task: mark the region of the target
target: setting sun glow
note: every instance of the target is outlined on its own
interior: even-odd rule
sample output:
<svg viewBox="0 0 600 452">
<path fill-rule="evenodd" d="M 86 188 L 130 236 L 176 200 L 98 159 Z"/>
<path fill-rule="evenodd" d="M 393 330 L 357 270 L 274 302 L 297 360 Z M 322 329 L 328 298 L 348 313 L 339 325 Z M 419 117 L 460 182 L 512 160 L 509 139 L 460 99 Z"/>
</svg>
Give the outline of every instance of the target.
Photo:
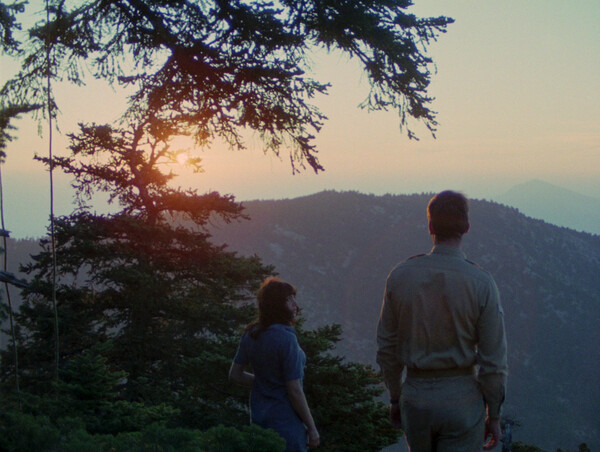
<svg viewBox="0 0 600 452">
<path fill-rule="evenodd" d="M 176 159 L 179 164 L 183 166 L 187 163 L 188 159 L 188 154 L 185 152 L 180 152 L 179 154 L 178 152 Z"/>
</svg>

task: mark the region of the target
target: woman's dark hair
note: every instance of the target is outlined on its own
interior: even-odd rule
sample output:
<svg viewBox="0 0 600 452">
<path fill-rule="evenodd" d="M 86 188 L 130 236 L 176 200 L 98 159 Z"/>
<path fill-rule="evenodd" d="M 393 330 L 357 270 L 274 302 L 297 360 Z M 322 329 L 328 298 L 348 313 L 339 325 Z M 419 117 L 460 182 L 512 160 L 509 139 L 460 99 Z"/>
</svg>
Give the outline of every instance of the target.
<svg viewBox="0 0 600 452">
<path fill-rule="evenodd" d="M 296 288 L 292 285 L 275 277 L 268 277 L 262 283 L 257 293 L 258 320 L 247 327 L 245 331 L 250 331 L 251 338 L 256 339 L 272 324 L 277 324 L 292 325 L 294 316 L 285 305 L 289 297 L 296 295 Z"/>
<path fill-rule="evenodd" d="M 435 195 L 429 202 L 427 210 L 428 218 L 432 226 L 433 232 L 436 238 L 443 241 L 446 240 L 459 239 L 469 230 L 468 205 L 468 200 L 463 194 L 448 190 Z"/>
</svg>

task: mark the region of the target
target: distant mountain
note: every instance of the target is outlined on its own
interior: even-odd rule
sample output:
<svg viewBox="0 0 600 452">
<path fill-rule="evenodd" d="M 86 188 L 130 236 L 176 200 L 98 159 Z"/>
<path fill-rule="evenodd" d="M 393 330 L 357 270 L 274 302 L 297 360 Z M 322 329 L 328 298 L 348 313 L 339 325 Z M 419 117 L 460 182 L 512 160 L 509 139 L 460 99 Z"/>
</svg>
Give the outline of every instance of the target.
<svg viewBox="0 0 600 452">
<path fill-rule="evenodd" d="M 538 180 L 534 180 L 516 186 L 495 199 L 500 202 L 516 208 L 526 215 L 535 218 L 542 219 L 550 223 L 580 231 L 589 232 L 595 234 L 600 234 L 600 199 L 588 196 Z"/>
<path fill-rule="evenodd" d="M 25 275 L 19 272 L 19 265 L 24 265 L 31 262 L 31 256 L 37 254 L 40 249 L 38 241 L 33 239 L 9 239 L 7 242 L 6 256 L 7 260 L 7 271 L 17 276 L 22 279 L 25 279 Z M 20 290 L 11 285 L 9 289 L 9 293 L 12 307 L 16 311 L 21 303 Z M 0 348 L 5 348 L 8 343 L 8 336 L 0 332 Z M 4 288 L 0 297 L 1 304 L 7 305 L 7 298 Z M 8 319 L 4 322 L 0 321 L 0 329 L 8 328 Z"/>
<path fill-rule="evenodd" d="M 597 415 L 600 404 L 600 289 L 600 237 L 554 226 L 525 216 L 515 209 L 490 202 L 473 200 L 471 204 L 471 232 L 465 236 L 464 249 L 468 257 L 494 274 L 502 295 L 507 327 L 510 374 L 505 414 L 521 423 L 512 438 L 553 451 L 558 447 L 571 450 L 584 441 L 594 450 L 600 449 L 600 426 Z M 265 263 L 273 264 L 282 277 L 296 284 L 299 290 L 298 299 L 309 325 L 342 323 L 345 339 L 339 350 L 349 359 L 374 364 L 375 350 L 375 332 L 386 276 L 395 264 L 409 256 L 427 251 L 432 247 L 426 225 L 425 207 L 430 195 L 373 196 L 350 192 L 323 192 L 310 196 L 288 200 L 244 202 L 251 221 L 214 226 L 214 240 L 244 254 L 259 254 Z"/>
</svg>

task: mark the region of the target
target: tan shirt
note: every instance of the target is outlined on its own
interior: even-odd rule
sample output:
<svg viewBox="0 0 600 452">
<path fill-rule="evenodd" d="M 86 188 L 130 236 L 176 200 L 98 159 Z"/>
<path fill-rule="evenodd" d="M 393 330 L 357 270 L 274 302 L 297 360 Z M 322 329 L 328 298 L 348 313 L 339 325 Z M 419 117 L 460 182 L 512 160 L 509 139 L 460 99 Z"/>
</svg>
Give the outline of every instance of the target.
<svg viewBox="0 0 600 452">
<path fill-rule="evenodd" d="M 401 374 L 404 367 L 426 370 L 436 370 L 479 366 L 478 376 L 490 418 L 499 417 L 501 405 L 504 399 L 507 371 L 507 350 L 503 314 L 497 287 L 491 275 L 466 259 L 464 253 L 459 248 L 437 244 L 429 254 L 412 258 L 396 266 L 388 277 L 377 332 L 377 361 L 383 373 L 385 383 L 391 394 L 400 395 L 401 387 Z"/>
</svg>

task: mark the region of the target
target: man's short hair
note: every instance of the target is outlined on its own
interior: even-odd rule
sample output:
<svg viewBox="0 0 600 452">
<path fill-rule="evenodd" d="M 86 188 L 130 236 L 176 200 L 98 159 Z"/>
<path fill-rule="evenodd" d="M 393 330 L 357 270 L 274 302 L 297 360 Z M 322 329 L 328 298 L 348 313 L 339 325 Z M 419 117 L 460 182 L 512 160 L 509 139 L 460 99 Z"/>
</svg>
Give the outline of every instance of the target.
<svg viewBox="0 0 600 452">
<path fill-rule="evenodd" d="M 448 190 L 439 193 L 430 199 L 427 209 L 427 213 L 428 219 L 432 227 L 432 234 L 440 241 L 459 239 L 469 230 L 468 205 L 468 199 L 461 193 Z"/>
</svg>

